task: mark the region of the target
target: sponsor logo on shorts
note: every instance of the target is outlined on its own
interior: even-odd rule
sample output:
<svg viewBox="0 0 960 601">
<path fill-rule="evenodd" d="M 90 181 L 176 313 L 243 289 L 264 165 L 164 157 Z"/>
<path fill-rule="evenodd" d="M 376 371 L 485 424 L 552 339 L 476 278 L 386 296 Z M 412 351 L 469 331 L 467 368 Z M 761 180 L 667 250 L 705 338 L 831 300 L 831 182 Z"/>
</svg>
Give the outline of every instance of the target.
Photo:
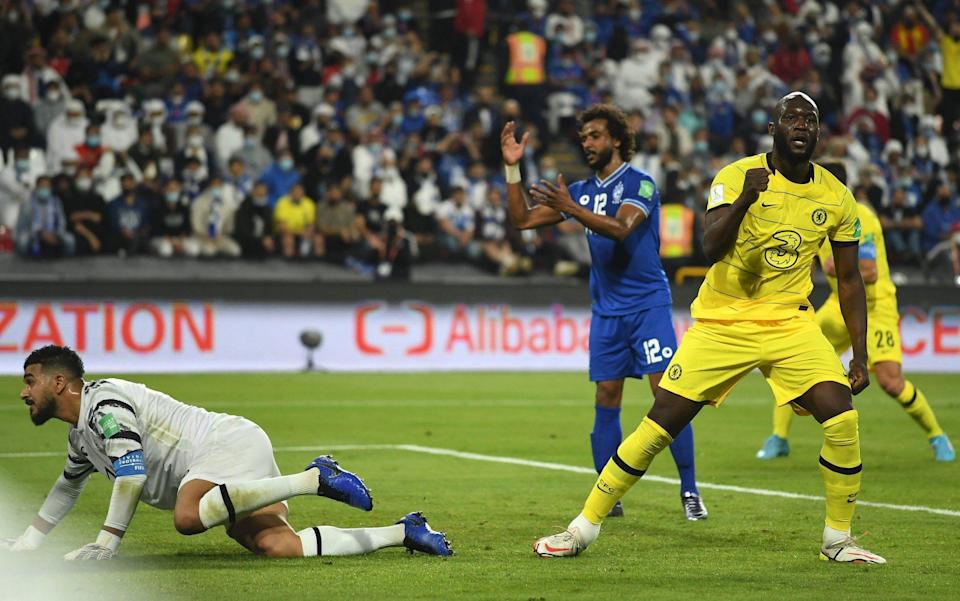
<svg viewBox="0 0 960 601">
<path fill-rule="evenodd" d="M 827 214 L 825 210 L 821 208 L 816 208 L 818 209 L 814 210 L 811 216 L 813 223 L 817 225 L 822 225 L 826 222 L 827 218 Z"/>
<path fill-rule="evenodd" d="M 674 381 L 679 379 L 682 374 L 682 367 L 678 364 L 673 364 L 669 369 L 667 374 L 669 379 Z"/>
</svg>

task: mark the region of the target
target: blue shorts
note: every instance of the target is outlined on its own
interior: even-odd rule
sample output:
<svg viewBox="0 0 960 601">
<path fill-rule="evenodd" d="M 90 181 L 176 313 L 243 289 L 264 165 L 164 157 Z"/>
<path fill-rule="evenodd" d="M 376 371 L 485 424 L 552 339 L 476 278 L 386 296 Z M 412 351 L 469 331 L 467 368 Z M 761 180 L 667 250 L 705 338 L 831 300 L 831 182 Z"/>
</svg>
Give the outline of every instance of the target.
<svg viewBox="0 0 960 601">
<path fill-rule="evenodd" d="M 589 346 L 589 375 L 592 382 L 618 380 L 628 377 L 640 378 L 645 374 L 664 372 L 677 347 L 670 306 L 662 306 L 621 316 L 602 316 L 594 313 L 591 320 Z"/>
</svg>

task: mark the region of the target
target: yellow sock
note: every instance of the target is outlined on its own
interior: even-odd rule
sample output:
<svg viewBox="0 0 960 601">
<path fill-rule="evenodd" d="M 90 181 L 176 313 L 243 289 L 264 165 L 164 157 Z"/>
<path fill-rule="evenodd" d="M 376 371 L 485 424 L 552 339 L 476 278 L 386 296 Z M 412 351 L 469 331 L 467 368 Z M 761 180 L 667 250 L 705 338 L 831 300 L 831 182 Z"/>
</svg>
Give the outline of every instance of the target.
<svg viewBox="0 0 960 601">
<path fill-rule="evenodd" d="M 624 440 L 601 472 L 585 503 L 582 514 L 593 524 L 600 524 L 615 504 L 646 471 L 655 456 L 672 442 L 672 437 L 660 426 L 646 416 L 637 429 Z"/>
<path fill-rule="evenodd" d="M 858 429 L 858 411 L 849 410 L 826 421 L 822 425 L 824 432 L 824 441 L 819 460 L 826 495 L 826 525 L 837 530 L 849 531 L 855 508 L 855 502 L 860 489 L 862 469 Z"/>
<path fill-rule="evenodd" d="M 944 434 L 923 392 L 919 389 L 909 380 L 905 380 L 905 384 L 903 389 L 896 399 L 917 424 L 926 432 L 928 439 Z"/>
<path fill-rule="evenodd" d="M 776 406 L 773 413 L 773 434 L 783 439 L 787 439 L 793 415 L 793 411 L 789 404 Z"/>
</svg>

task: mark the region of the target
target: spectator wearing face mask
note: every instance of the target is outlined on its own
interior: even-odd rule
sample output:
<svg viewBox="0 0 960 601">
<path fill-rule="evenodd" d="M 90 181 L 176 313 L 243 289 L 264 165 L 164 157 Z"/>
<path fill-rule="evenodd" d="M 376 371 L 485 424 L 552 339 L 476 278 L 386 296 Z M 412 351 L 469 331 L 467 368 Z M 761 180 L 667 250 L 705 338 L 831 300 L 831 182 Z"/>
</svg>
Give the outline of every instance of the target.
<svg viewBox="0 0 960 601">
<path fill-rule="evenodd" d="M 33 144 L 35 136 L 33 111 L 28 103 L 21 98 L 21 76 L 14 74 L 8 74 L 2 78 L 2 97 L 0 97 L 0 149 L 6 152 L 17 144 Z"/>
<path fill-rule="evenodd" d="M 167 123 L 168 115 L 166 106 L 162 100 L 155 98 L 144 101 L 143 106 L 143 116 L 142 129 L 151 129 L 154 144 L 160 152 L 169 155 L 176 151 L 176 139 L 174 129 Z"/>
<path fill-rule="evenodd" d="M 228 49 L 222 47 L 220 35 L 215 32 L 209 32 L 205 38 L 203 45 L 195 51 L 192 56 L 194 64 L 201 75 L 208 79 L 215 76 L 223 76 L 233 59 L 233 53 Z"/>
<path fill-rule="evenodd" d="M 180 178 L 182 185 L 182 192 L 191 202 L 205 189 L 210 175 L 206 167 L 195 157 L 190 157 L 186 159 Z"/>
<path fill-rule="evenodd" d="M 160 257 L 167 258 L 178 256 L 197 257 L 200 253 L 200 243 L 191 236 L 191 216 L 189 207 L 190 199 L 183 193 L 180 183 L 175 179 L 170 179 L 164 186 L 161 201 L 155 206 L 151 220 L 153 225 L 150 246 L 152 251 Z"/>
<path fill-rule="evenodd" d="M 131 114 L 130 108 L 124 103 L 119 103 L 109 108 L 106 120 L 101 128 L 102 144 L 106 149 L 123 152 L 127 151 L 138 141 L 138 129 L 136 123 Z"/>
<path fill-rule="evenodd" d="M 53 86 L 48 88 L 32 107 L 33 111 L 35 130 L 41 136 L 48 131 L 55 119 L 64 113 L 69 97 L 65 95 L 60 87 Z"/>
<path fill-rule="evenodd" d="M 250 121 L 245 107 L 238 105 L 230 109 L 229 120 L 217 129 L 215 137 L 215 150 L 220 170 L 226 170 L 228 160 L 234 153 L 243 148 L 245 132 L 245 127 Z"/>
<path fill-rule="evenodd" d="M 78 166 L 92 169 L 96 167 L 104 153 L 104 148 L 102 144 L 100 126 L 96 124 L 91 124 L 87 126 L 85 136 L 83 143 L 76 145 L 75 149 L 78 160 Z"/>
<path fill-rule="evenodd" d="M 138 138 L 134 145 L 129 148 L 127 152 L 131 159 L 137 163 L 138 167 L 142 170 L 150 163 L 159 164 L 165 157 L 158 151 L 153 143 L 153 135 L 151 129 L 144 129 L 138 133 Z"/>
<path fill-rule="evenodd" d="M 255 82 L 246 96 L 240 101 L 239 106 L 243 108 L 248 116 L 248 123 L 256 129 L 257 134 L 262 136 L 266 129 L 275 124 L 277 120 L 277 111 L 275 102 L 265 96 L 263 85 L 259 82 Z"/>
<path fill-rule="evenodd" d="M 243 164 L 245 172 L 254 179 L 258 179 L 270 167 L 273 162 L 273 157 L 261 142 L 261 137 L 258 135 L 255 127 L 251 125 L 244 126 L 244 135 L 243 146 L 230 157 L 230 161 L 239 160 Z"/>
<path fill-rule="evenodd" d="M 274 210 L 274 231 L 280 243 L 280 250 L 284 258 L 289 259 L 324 256 L 324 241 L 322 236 L 316 232 L 316 204 L 310 197 L 306 196 L 302 185 L 296 184 L 290 189 L 290 194 L 279 199 Z"/>
<path fill-rule="evenodd" d="M 244 200 L 237 211 L 235 219 L 235 238 L 241 247 L 244 258 L 263 259 L 276 254 L 276 242 L 273 236 L 273 210 L 269 204 L 268 190 L 264 182 L 257 182 Z"/>
<path fill-rule="evenodd" d="M 94 255 L 102 252 L 104 244 L 104 226 L 106 206 L 104 200 L 93 188 L 92 174 L 90 168 L 79 168 L 73 183 L 73 191 L 63 199 L 65 212 L 69 228 L 76 239 L 76 255 Z"/>
<path fill-rule="evenodd" d="M 892 263 L 900 263 L 917 260 L 921 257 L 920 234 L 923 227 L 923 223 L 916 208 L 909 202 L 908 193 L 908 186 L 900 184 L 896 187 L 892 193 L 890 206 L 880 208 L 879 217 L 883 230 Z M 858 186 L 856 193 L 858 202 L 864 202 L 869 203 L 865 188 Z"/>
<path fill-rule="evenodd" d="M 77 146 L 83 144 L 85 140 L 88 122 L 83 104 L 78 100 L 73 99 L 67 102 L 65 106 L 65 112 L 53 120 L 47 133 L 47 157 L 49 169 L 54 170 L 60 166 L 63 156 L 74 151 Z"/>
<path fill-rule="evenodd" d="M 934 198 L 928 202 L 922 214 L 923 227 L 922 241 L 927 263 L 934 263 L 944 256 L 949 256 L 955 268 L 958 267 L 956 252 L 958 243 L 960 243 L 960 202 L 950 183 L 946 181 L 940 181 L 936 187 Z M 960 269 L 955 269 L 955 275 L 960 276 Z"/>
<path fill-rule="evenodd" d="M 239 204 L 239 199 L 235 189 L 215 176 L 211 179 L 209 187 L 194 200 L 190 208 L 193 238 L 199 244 L 200 256 L 207 257 L 223 256 L 228 257 L 239 257 L 241 253 L 240 247 L 233 237 L 235 215 Z"/>
<path fill-rule="evenodd" d="M 30 159 L 30 149 L 25 147 L 14 148 L 11 159 L 0 172 L 0 225 L 4 225 L 10 228 L 14 227 L 20 207 L 30 199 L 39 177 L 43 175 L 43 166 L 33 166 Z"/>
<path fill-rule="evenodd" d="M 358 216 L 355 204 L 344 199 L 342 189 L 337 186 L 332 186 L 328 190 L 324 199 L 317 208 L 316 225 L 317 232 L 323 236 L 326 260 L 336 263 L 343 263 L 347 257 L 356 255 L 360 249 L 361 233 L 358 222 Z"/>
<path fill-rule="evenodd" d="M 119 196 L 107 203 L 107 249 L 123 257 L 140 254 L 146 250 L 149 240 L 150 225 L 149 203 L 144 194 L 137 190 L 135 179 L 129 174 L 125 174 L 120 177 L 121 192 Z"/>
<path fill-rule="evenodd" d="M 941 100 L 939 109 L 943 120 L 943 130 L 951 149 L 955 150 L 960 144 L 960 15 L 955 11 L 946 31 L 932 16 L 922 2 L 916 2 L 915 6 L 923 20 L 932 32 L 933 38 L 939 47 L 942 58 L 942 69 L 940 79 L 943 96 Z"/>
<path fill-rule="evenodd" d="M 51 88 L 55 87 L 60 89 L 63 96 L 68 97 L 69 91 L 60 74 L 48 65 L 46 51 L 40 47 L 32 47 L 26 53 L 26 63 L 22 73 L 21 86 L 21 98 L 32 106 Z"/>
<path fill-rule="evenodd" d="M 186 144 L 187 129 L 195 128 L 202 136 L 204 140 L 204 146 L 212 148 L 214 144 L 214 132 L 211 127 L 204 122 L 205 108 L 203 104 L 195 99 L 186 104 L 185 109 L 185 116 L 184 121 L 173 127 L 177 141 L 177 148 L 183 148 Z"/>
<path fill-rule="evenodd" d="M 179 55 L 173 46 L 169 27 L 161 26 L 157 31 L 153 44 L 148 48 L 137 55 L 131 66 L 137 69 L 139 76 L 145 87 L 144 91 L 147 96 L 155 96 L 169 89 L 173 82 L 180 62 Z"/>
<path fill-rule="evenodd" d="M 224 183 L 233 187 L 238 193 L 242 199 L 251 193 L 254 184 L 254 180 L 250 175 L 246 173 L 245 166 L 241 159 L 235 157 L 230 159 L 227 173 L 224 177 Z"/>
<path fill-rule="evenodd" d="M 164 102 L 167 113 L 167 122 L 173 128 L 185 122 L 187 117 L 187 107 L 191 101 L 186 95 L 185 88 L 182 82 L 176 82 L 165 96 Z"/>
<path fill-rule="evenodd" d="M 288 150 L 280 154 L 275 162 L 261 175 L 260 180 L 266 184 L 268 189 L 271 206 L 276 206 L 280 198 L 289 193 L 292 187 L 296 184 L 300 182 L 301 177 L 298 171 L 295 167 L 292 155 Z"/>
<path fill-rule="evenodd" d="M 52 193 L 50 177 L 42 176 L 37 181 L 37 185 L 29 201 L 22 208 L 19 215 L 15 236 L 15 245 L 18 254 L 25 257 L 40 258 L 71 256 L 75 248 L 75 237 L 68 231 L 65 213 L 60 199 Z"/>
<path fill-rule="evenodd" d="M 182 180 L 183 176 L 183 170 L 188 159 L 195 158 L 201 163 L 207 174 L 213 173 L 216 169 L 213 157 L 211 150 L 204 145 L 203 137 L 198 126 L 189 126 L 186 135 L 185 145 L 181 151 L 177 153 L 175 160 L 175 167 L 178 175 Z"/>
</svg>

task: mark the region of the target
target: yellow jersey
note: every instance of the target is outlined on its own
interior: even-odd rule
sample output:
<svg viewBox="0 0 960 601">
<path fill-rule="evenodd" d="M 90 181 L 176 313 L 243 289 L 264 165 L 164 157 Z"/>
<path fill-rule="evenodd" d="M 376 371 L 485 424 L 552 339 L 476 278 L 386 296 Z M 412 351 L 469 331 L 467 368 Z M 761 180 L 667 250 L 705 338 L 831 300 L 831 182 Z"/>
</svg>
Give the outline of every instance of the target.
<svg viewBox="0 0 960 601">
<path fill-rule="evenodd" d="M 300 202 L 295 204 L 288 194 L 280 198 L 274 210 L 274 218 L 275 226 L 282 224 L 286 227 L 286 232 L 296 235 L 302 235 L 315 224 L 317 211 L 315 202 L 310 198 L 305 196 L 301 198 Z"/>
<path fill-rule="evenodd" d="M 941 76 L 941 84 L 943 88 L 953 90 L 960 90 L 960 40 L 956 40 L 948 35 L 943 35 L 938 42 L 943 60 L 943 70 Z"/>
<path fill-rule="evenodd" d="M 754 168 L 765 168 L 772 172 L 767 188 L 749 208 L 739 227 L 736 241 L 720 259 L 710 267 L 690 311 L 695 319 L 764 321 L 790 318 L 810 309 L 808 295 L 812 291 L 811 266 L 817 252 L 827 239 L 840 243 L 857 243 L 861 228 L 857 213 L 857 204 L 849 190 L 826 169 L 814 163 L 811 180 L 803 184 L 793 183 L 769 165 L 765 153 L 738 160 L 721 169 L 711 184 L 707 210 L 733 203 L 741 193 L 746 172 Z"/>
<path fill-rule="evenodd" d="M 875 305 L 877 300 L 886 300 L 895 298 L 896 288 L 890 277 L 890 273 L 881 224 L 875 212 L 869 206 L 862 203 L 857 204 L 858 216 L 862 225 L 862 231 L 859 249 L 859 259 L 875 260 L 877 269 L 877 280 L 869 285 L 865 283 L 866 297 L 869 305 Z M 817 253 L 822 266 L 826 259 L 832 257 L 832 247 L 828 244 L 824 244 Z M 827 280 L 833 293 L 837 294 L 837 277 L 827 276 Z"/>
</svg>

